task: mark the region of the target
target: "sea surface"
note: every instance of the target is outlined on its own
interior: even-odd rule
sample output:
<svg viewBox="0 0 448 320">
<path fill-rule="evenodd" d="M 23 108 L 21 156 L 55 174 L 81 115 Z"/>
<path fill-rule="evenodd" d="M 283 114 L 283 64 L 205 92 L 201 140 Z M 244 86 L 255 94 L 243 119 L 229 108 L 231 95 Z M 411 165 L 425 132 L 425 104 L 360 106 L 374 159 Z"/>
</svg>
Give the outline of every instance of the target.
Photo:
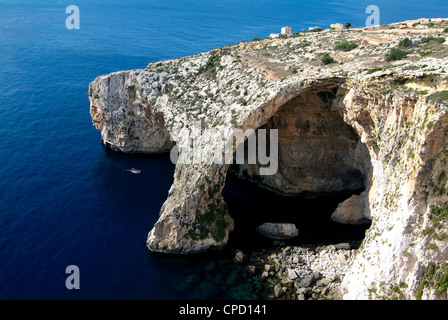
<svg viewBox="0 0 448 320">
<path fill-rule="evenodd" d="M 381 24 L 423 17 L 448 17 L 448 4 L 446 0 L 407 1 L 287 0 L 173 0 L 169 1 L 15 0 L 0 0 L 0 299 L 238 299 L 255 296 L 237 287 L 239 276 L 249 281 L 241 267 L 231 264 L 231 252 L 224 251 L 191 256 L 173 256 L 150 254 L 145 246 L 147 233 L 155 223 L 172 181 L 174 168 L 167 155 L 124 155 L 107 149 L 101 144 L 100 134 L 92 125 L 89 113 L 88 84 L 98 76 L 120 70 L 142 68 L 153 61 L 175 58 L 258 37 L 265 37 L 288 24 L 296 32 L 316 25 L 327 29 L 331 23 L 350 22 L 355 27 L 365 26 L 367 5 L 374 4 L 380 7 Z M 281 212 L 288 216 L 294 211 L 326 216 L 338 203 L 330 199 L 311 202 L 295 199 L 283 202 L 273 195 L 264 195 L 254 186 L 230 177 L 223 193 L 240 227 L 259 221 L 265 215 Z M 326 242 L 363 239 L 359 230 L 334 229 L 307 218 L 301 227 L 301 241 Z M 65 285 L 68 265 L 77 265 L 80 271 L 80 290 L 68 290 Z M 80 29 L 66 29 L 66 7 L 74 4 L 80 9 Z M 250 250 L 251 246 L 264 245 L 249 234 L 236 236 L 230 245 Z M 125 170 L 134 166 L 142 170 L 142 175 L 134 175 Z"/>
</svg>

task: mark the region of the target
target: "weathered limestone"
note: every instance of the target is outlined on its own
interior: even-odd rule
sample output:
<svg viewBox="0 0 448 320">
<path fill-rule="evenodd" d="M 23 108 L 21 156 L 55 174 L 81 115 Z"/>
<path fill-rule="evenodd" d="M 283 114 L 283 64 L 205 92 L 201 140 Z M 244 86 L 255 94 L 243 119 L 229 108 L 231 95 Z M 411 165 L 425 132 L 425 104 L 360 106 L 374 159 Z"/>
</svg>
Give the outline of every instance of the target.
<svg viewBox="0 0 448 320">
<path fill-rule="evenodd" d="M 160 75 L 143 70 L 115 72 L 107 76 L 98 77 L 89 87 L 89 96 L 91 103 L 90 112 L 94 126 L 101 131 L 101 136 L 104 143 L 115 150 L 131 153 L 155 153 L 169 150 L 174 144 L 170 139 L 169 133 L 166 129 L 162 113 L 156 111 L 152 105 L 154 97 L 162 91 L 166 90 L 163 82 L 167 74 Z"/>
<path fill-rule="evenodd" d="M 332 220 L 340 223 L 349 224 L 358 224 L 367 223 L 366 219 L 364 215 L 365 209 L 367 202 L 367 194 L 368 193 L 364 192 L 359 195 L 354 195 L 348 199 L 338 205 L 336 209 L 333 213 L 331 217 Z"/>
<path fill-rule="evenodd" d="M 441 136 L 446 133 L 447 105 L 431 104 L 428 99 L 411 95 L 400 95 L 375 93 L 367 83 L 358 83 L 345 98 L 345 103 L 351 106 L 353 111 L 346 113 L 345 119 L 349 123 L 360 116 L 355 115 L 356 110 L 363 110 L 374 121 L 369 125 L 359 125 L 359 119 L 355 125 L 361 137 L 368 137 L 372 144 L 370 151 L 373 167 L 371 184 L 368 194 L 368 209 L 373 222 L 369 230 L 357 256 L 343 281 L 342 287 L 345 299 L 396 298 L 394 292 L 400 292 L 399 298 L 416 299 L 422 275 L 431 264 L 442 265 L 447 258 L 448 250 L 446 240 L 432 240 L 433 236 L 427 236 L 428 225 L 431 229 L 431 205 L 439 206 L 447 201 L 446 187 L 444 179 L 439 179 L 446 169 L 444 160 L 447 152 L 447 139 Z M 446 90 L 446 77 L 441 76 L 438 81 L 432 83 L 438 89 Z M 426 298 L 434 297 L 435 289 L 426 288 Z M 416 78 L 408 78 L 405 82 L 413 83 Z"/>
<path fill-rule="evenodd" d="M 181 149 L 192 143 L 181 131 L 196 128 L 193 123 L 199 123 L 201 132 L 214 128 L 217 134 L 211 134 L 197 146 L 205 154 L 210 154 L 219 140 L 229 142 L 236 129 L 278 128 L 279 132 L 279 171 L 271 176 L 258 176 L 259 166 L 244 164 L 239 167 L 239 174 L 281 194 L 297 194 L 303 192 L 365 191 L 341 204 L 333 216 L 335 220 L 348 223 L 370 220 L 371 226 L 362 245 L 342 281 L 341 292 L 348 299 L 383 298 L 399 291 L 399 298 L 409 299 L 444 297 L 443 286 L 429 276 L 438 277 L 445 269 L 444 263 L 448 259 L 446 203 L 448 199 L 447 158 L 447 140 L 448 109 L 445 95 L 448 90 L 448 47 L 441 41 L 409 48 L 407 57 L 401 61 L 385 62 L 384 56 L 406 36 L 416 43 L 426 36 L 447 37 L 442 31 L 448 24 L 439 18 L 433 28 L 391 29 L 387 26 L 371 30 L 329 31 L 304 34 L 298 37 L 257 41 L 217 49 L 189 57 L 150 64 L 146 69 L 119 72 L 100 77 L 91 83 L 89 90 L 93 123 L 100 130 L 103 141 L 113 149 L 125 152 L 163 152 L 176 143 Z M 229 164 L 209 163 L 176 164 L 173 184 L 160 213 L 160 217 L 148 236 L 147 245 L 151 251 L 175 253 L 192 253 L 225 246 L 234 225 L 221 194 Z M 344 40 L 357 42 L 358 47 L 348 52 L 333 50 L 334 42 Z M 324 65 L 320 59 L 323 51 L 330 53 L 338 63 Z"/>
<path fill-rule="evenodd" d="M 160 217 L 148 236 L 147 242 L 148 248 L 156 252 L 166 252 L 187 253 L 200 252 L 205 250 L 222 248 L 228 241 L 229 232 L 233 230 L 233 221 L 227 211 L 227 207 L 221 195 L 227 168 L 214 165 L 207 167 L 206 171 L 192 176 L 185 166 L 177 165 L 173 184 L 169 192 L 168 198 L 162 207 Z M 203 187 L 197 188 L 197 184 L 191 184 L 191 179 L 197 179 Z M 208 181 L 209 176 L 220 181 Z M 179 188 L 183 192 L 178 192 Z"/>
</svg>

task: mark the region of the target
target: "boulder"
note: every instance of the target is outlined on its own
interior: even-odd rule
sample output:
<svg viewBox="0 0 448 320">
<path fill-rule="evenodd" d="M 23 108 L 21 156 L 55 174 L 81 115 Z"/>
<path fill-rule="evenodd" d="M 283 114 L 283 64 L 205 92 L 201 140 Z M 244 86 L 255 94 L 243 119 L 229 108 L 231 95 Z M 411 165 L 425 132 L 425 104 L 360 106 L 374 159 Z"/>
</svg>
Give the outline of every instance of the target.
<svg viewBox="0 0 448 320">
<path fill-rule="evenodd" d="M 265 223 L 259 226 L 255 229 L 261 234 L 272 239 L 280 240 L 284 240 L 293 238 L 298 236 L 299 232 L 295 225 L 290 223 Z"/>
<path fill-rule="evenodd" d="M 303 279 L 301 283 L 301 286 L 304 287 L 310 287 L 314 284 L 315 280 L 314 275 L 312 274 L 310 275 L 306 275 Z"/>
<path fill-rule="evenodd" d="M 275 284 L 274 290 L 274 294 L 276 298 L 280 297 L 284 292 L 285 294 L 286 289 L 287 288 L 283 287 L 279 284 L 277 284 L 276 286 Z"/>
<path fill-rule="evenodd" d="M 287 279 L 290 281 L 294 280 L 298 278 L 298 276 L 294 269 L 287 269 Z"/>
<path fill-rule="evenodd" d="M 364 192 L 359 195 L 353 195 L 348 199 L 338 205 L 338 206 L 331 216 L 331 220 L 339 223 L 346 224 L 361 224 L 371 222 L 365 217 L 364 213 L 367 200 L 367 194 L 368 193 Z"/>
</svg>

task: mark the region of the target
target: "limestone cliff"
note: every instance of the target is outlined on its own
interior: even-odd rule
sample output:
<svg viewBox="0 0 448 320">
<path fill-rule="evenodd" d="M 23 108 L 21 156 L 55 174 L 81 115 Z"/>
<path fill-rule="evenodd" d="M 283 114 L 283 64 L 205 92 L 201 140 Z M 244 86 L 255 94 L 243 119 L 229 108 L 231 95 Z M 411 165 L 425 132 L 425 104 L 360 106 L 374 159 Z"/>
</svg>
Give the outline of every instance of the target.
<svg viewBox="0 0 448 320">
<path fill-rule="evenodd" d="M 192 145 L 188 132 L 198 131 L 207 133 L 195 150 L 207 156 L 220 141 L 231 142 L 236 129 L 278 129 L 279 156 L 278 171 L 273 175 L 260 175 L 262 165 L 246 163 L 236 166 L 236 173 L 280 194 L 292 194 L 365 190 L 340 205 L 332 218 L 338 221 L 354 223 L 370 220 L 371 226 L 343 281 L 344 299 L 403 298 L 407 299 L 445 297 L 448 284 L 447 192 L 448 94 L 448 47 L 445 42 L 448 20 L 433 19 L 430 26 L 426 20 L 404 22 L 374 29 L 332 30 L 299 33 L 285 39 L 268 39 L 238 44 L 178 59 L 152 63 L 145 69 L 119 72 L 97 78 L 90 84 L 89 93 L 93 123 L 99 129 L 104 143 L 123 152 L 160 152 L 169 150 L 175 143 L 179 149 Z M 186 162 L 176 164 L 173 184 L 160 212 L 160 218 L 148 235 L 147 246 L 152 251 L 174 253 L 192 253 L 225 246 L 234 225 L 221 194 L 230 165 L 211 162 Z M 406 56 L 398 56 L 396 52 L 404 52 Z"/>
</svg>

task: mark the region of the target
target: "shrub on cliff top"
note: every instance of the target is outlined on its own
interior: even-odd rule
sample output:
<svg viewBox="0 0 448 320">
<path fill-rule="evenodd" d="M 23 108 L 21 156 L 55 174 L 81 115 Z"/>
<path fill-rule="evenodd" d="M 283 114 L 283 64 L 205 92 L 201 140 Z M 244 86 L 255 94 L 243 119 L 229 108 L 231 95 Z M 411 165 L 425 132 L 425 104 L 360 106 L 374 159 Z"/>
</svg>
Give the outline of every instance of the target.
<svg viewBox="0 0 448 320">
<path fill-rule="evenodd" d="M 349 51 L 353 50 L 354 49 L 358 46 L 356 43 L 357 42 L 349 42 L 346 40 L 342 40 L 344 41 L 339 41 L 335 42 L 335 45 L 334 50 Z"/>
<path fill-rule="evenodd" d="M 430 218 L 432 222 L 440 222 L 448 220 L 448 202 L 445 203 L 440 205 L 432 205 L 429 217 Z"/>
<path fill-rule="evenodd" d="M 400 60 L 406 57 L 407 55 L 408 54 L 404 51 L 396 48 L 392 48 L 386 56 L 385 60 L 389 62 L 390 61 L 395 61 Z"/>
<path fill-rule="evenodd" d="M 216 70 L 216 68 L 220 68 L 221 67 L 220 62 L 221 61 L 221 57 L 216 55 L 211 55 L 206 64 L 200 67 L 197 73 L 198 74 L 204 73 L 209 70 L 213 70 L 212 69 Z"/>
<path fill-rule="evenodd" d="M 324 30 L 323 28 L 317 27 L 310 30 L 307 30 L 303 31 L 304 33 L 311 32 L 320 32 Z"/>
<path fill-rule="evenodd" d="M 439 43 L 441 44 L 445 42 L 445 38 L 443 37 L 437 38 L 430 36 L 429 37 L 425 37 L 421 38 L 421 43 L 424 44 L 431 42 L 429 41 L 434 41 Z"/>
<path fill-rule="evenodd" d="M 405 39 L 400 40 L 399 45 L 399 47 L 410 47 L 413 43 L 409 38 L 405 38 Z"/>
<path fill-rule="evenodd" d="M 323 53 L 322 58 L 321 60 L 324 65 L 328 65 L 329 64 L 337 62 L 331 57 L 329 53 Z"/>
</svg>

